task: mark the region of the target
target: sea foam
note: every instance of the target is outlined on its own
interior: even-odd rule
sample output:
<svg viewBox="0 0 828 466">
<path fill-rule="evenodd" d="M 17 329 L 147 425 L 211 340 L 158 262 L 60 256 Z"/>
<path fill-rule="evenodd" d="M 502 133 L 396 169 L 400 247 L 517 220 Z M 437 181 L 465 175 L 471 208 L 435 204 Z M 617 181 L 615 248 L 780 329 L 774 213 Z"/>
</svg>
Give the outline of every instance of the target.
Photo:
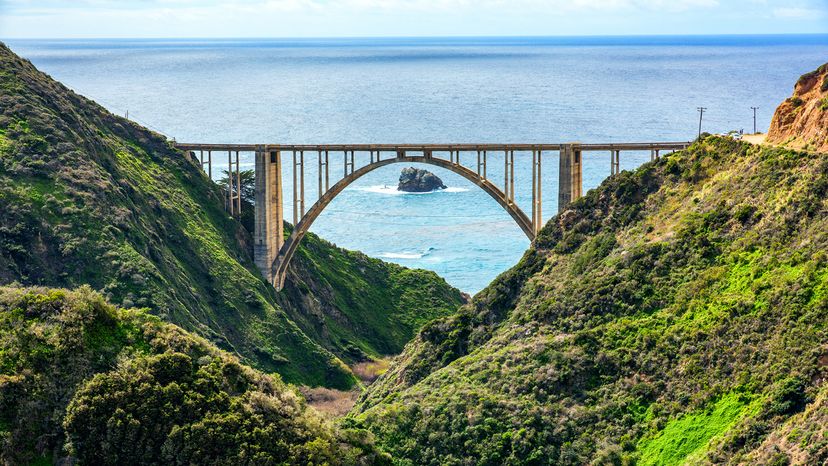
<svg viewBox="0 0 828 466">
<path fill-rule="evenodd" d="M 390 195 L 421 195 L 445 193 L 456 193 L 469 191 L 469 189 L 460 187 L 449 187 L 445 189 L 440 189 L 427 192 L 411 192 L 399 191 L 396 187 L 387 185 L 376 185 L 372 186 L 359 186 L 352 188 L 359 191 Z"/>
<path fill-rule="evenodd" d="M 380 258 L 393 259 L 405 259 L 414 260 L 421 259 L 426 256 L 430 254 L 434 249 L 433 247 L 429 247 L 428 249 L 421 253 L 409 251 L 395 252 L 383 252 L 378 255 Z"/>
</svg>

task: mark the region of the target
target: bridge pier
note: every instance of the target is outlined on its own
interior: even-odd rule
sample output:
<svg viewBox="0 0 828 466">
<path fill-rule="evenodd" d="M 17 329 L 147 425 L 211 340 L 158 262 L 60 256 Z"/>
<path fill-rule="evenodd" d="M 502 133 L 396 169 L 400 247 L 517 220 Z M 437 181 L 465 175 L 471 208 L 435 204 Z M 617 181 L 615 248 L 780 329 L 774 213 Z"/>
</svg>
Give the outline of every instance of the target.
<svg viewBox="0 0 828 466">
<path fill-rule="evenodd" d="M 620 173 L 620 151 L 613 149 L 611 152 L 611 175 L 615 175 Z"/>
<path fill-rule="evenodd" d="M 582 152 L 578 143 L 561 144 L 559 155 L 559 182 L 558 205 L 558 213 L 562 212 L 572 202 L 582 196 Z"/>
<path fill-rule="evenodd" d="M 539 148 L 533 151 L 533 159 L 532 164 L 533 168 L 532 195 L 532 222 L 533 234 L 537 235 L 543 225 L 542 218 L 542 152 Z"/>
<path fill-rule="evenodd" d="M 279 279 L 273 275 L 273 265 L 284 242 L 282 190 L 281 155 L 279 151 L 272 151 L 266 150 L 265 146 L 257 146 L 255 154 L 255 211 L 254 246 L 254 262 L 264 276 L 273 285 Z"/>
</svg>

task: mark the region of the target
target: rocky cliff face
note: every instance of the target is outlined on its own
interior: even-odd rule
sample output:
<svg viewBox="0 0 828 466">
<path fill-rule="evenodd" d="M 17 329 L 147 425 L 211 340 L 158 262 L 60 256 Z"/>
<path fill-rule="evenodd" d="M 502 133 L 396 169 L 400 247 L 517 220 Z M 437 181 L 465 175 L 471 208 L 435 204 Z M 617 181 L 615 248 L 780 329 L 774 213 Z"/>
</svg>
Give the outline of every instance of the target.
<svg viewBox="0 0 828 466">
<path fill-rule="evenodd" d="M 427 170 L 417 169 L 413 167 L 407 167 L 402 170 L 399 180 L 398 190 L 406 192 L 429 192 L 438 189 L 446 189 L 446 187 L 440 178 Z"/>
<path fill-rule="evenodd" d="M 785 100 L 777 109 L 772 120 L 767 139 L 768 142 L 785 145 L 789 147 L 824 152 L 828 152 L 828 62 L 814 71 L 803 75 L 796 83 L 793 96 Z"/>
</svg>

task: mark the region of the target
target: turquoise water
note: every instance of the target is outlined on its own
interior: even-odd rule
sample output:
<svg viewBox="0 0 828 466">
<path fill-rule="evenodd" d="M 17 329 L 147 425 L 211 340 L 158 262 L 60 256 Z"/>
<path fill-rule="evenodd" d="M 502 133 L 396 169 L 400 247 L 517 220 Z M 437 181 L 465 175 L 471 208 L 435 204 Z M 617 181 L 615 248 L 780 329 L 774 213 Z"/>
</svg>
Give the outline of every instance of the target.
<svg viewBox="0 0 828 466">
<path fill-rule="evenodd" d="M 752 128 L 752 106 L 759 106 L 757 126 L 765 131 L 776 105 L 789 95 L 797 77 L 828 60 L 828 35 L 812 36 L 749 36 L 534 38 L 246 40 L 180 40 L 8 41 L 11 48 L 78 92 L 179 141 L 229 143 L 295 143 L 594 142 L 662 140 L 690 140 L 697 134 L 697 106 L 707 106 L 703 129 L 710 132 Z M 529 241 L 501 208 L 480 190 L 455 174 L 431 167 L 451 189 L 428 194 L 398 194 L 394 189 L 401 165 L 393 165 L 370 173 L 341 194 L 318 219 L 311 230 L 336 244 L 408 266 L 434 270 L 463 291 L 476 292 L 520 259 Z M 557 212 L 557 155 L 550 153 L 544 159 L 544 218 Z M 608 152 L 585 155 L 584 189 L 596 187 L 610 172 Z M 523 209 L 529 211 L 531 168 L 526 154 L 516 154 L 516 198 Z M 316 154 L 306 154 L 307 208 L 316 198 Z M 649 154 L 622 153 L 622 169 L 631 169 L 649 159 Z M 502 155 L 493 154 L 489 161 L 490 179 L 502 180 Z M 341 154 L 331 154 L 332 183 L 342 174 Z M 286 217 L 291 220 L 291 187 L 285 184 Z M 227 159 L 216 156 L 216 175 Z M 471 166 L 473 154 L 465 154 L 463 162 Z M 367 161 L 367 154 L 357 154 L 358 163 Z M 285 163 L 285 178 L 292 174 Z M 248 156 L 241 165 L 251 167 Z"/>
</svg>

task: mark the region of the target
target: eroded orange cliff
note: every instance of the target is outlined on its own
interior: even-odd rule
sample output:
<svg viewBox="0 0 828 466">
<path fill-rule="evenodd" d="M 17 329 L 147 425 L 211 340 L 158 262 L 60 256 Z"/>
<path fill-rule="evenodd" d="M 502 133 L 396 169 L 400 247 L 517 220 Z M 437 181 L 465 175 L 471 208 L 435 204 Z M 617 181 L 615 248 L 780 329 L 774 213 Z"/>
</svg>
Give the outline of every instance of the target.
<svg viewBox="0 0 828 466">
<path fill-rule="evenodd" d="M 803 75 L 796 83 L 793 96 L 785 100 L 776 110 L 771 122 L 767 142 L 784 145 L 793 148 L 798 148 L 822 152 L 828 152 L 828 62 L 814 71 Z"/>
</svg>

